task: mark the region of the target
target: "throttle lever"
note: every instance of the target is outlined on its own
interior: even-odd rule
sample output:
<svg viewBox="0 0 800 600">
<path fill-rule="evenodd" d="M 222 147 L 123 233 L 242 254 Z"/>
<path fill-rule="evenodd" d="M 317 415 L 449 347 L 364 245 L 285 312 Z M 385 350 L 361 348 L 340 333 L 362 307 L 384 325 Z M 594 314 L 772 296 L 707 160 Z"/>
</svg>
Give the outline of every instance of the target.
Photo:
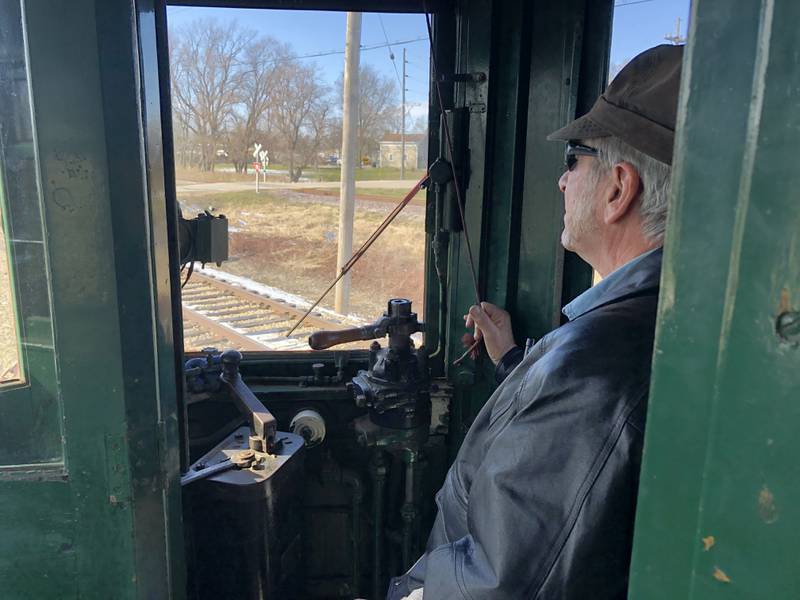
<svg viewBox="0 0 800 600">
<path fill-rule="evenodd" d="M 386 335 L 386 325 L 383 318 L 373 324 L 355 328 L 331 331 L 318 331 L 311 334 L 308 339 L 309 346 L 314 350 L 323 350 L 344 343 L 382 338 Z"/>
</svg>

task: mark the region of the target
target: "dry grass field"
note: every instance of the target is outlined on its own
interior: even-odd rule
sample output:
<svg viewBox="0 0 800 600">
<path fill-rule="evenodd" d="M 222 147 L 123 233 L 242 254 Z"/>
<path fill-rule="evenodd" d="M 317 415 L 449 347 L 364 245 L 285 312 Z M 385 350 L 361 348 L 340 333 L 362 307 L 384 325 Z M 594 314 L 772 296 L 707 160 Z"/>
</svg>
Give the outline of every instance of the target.
<svg viewBox="0 0 800 600">
<path fill-rule="evenodd" d="M 222 265 L 222 270 L 258 281 L 314 301 L 335 277 L 336 265 L 338 218 L 338 199 L 320 195 L 282 191 L 271 191 L 258 194 L 249 191 L 183 199 L 184 215 L 209 206 L 228 217 L 230 230 L 230 260 Z M 418 313 L 422 314 L 424 258 L 424 209 L 420 206 L 407 206 L 352 271 L 351 313 L 372 321 L 382 313 L 389 298 L 404 297 L 412 300 Z M 354 229 L 354 250 L 370 235 L 394 206 L 392 202 L 363 200 L 357 202 Z M 333 309 L 333 291 L 323 302 L 324 307 Z"/>
<path fill-rule="evenodd" d="M 189 215 L 210 207 L 228 217 L 230 226 L 230 259 L 221 269 L 314 301 L 335 277 L 339 210 L 337 197 L 308 190 L 298 191 L 276 190 L 275 191 L 223 193 L 182 199 L 184 214 Z M 421 316 L 423 309 L 424 237 L 424 195 L 420 194 L 394 221 L 351 272 L 352 278 L 350 313 L 372 322 L 384 312 L 388 298 L 399 297 L 410 298 Z M 5 241 L 0 227 L 0 376 L 18 361 L 15 318 Z M 381 190 L 376 194 L 358 197 L 354 227 L 354 250 L 371 234 L 395 205 L 397 191 Z M 334 295 L 332 291 L 321 305 L 333 309 Z"/>
</svg>

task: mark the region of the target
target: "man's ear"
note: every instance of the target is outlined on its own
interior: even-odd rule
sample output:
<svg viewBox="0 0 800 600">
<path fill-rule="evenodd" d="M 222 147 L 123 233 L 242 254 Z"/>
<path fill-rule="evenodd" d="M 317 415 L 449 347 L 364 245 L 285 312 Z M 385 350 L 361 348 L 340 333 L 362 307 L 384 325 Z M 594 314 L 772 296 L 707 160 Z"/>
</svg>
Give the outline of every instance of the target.
<svg viewBox="0 0 800 600">
<path fill-rule="evenodd" d="M 603 208 L 603 217 L 605 224 L 609 225 L 619 222 L 628 216 L 635 208 L 642 189 L 642 183 L 638 172 L 634 166 L 628 162 L 621 162 L 613 166 L 610 175 L 610 190 Z"/>
</svg>

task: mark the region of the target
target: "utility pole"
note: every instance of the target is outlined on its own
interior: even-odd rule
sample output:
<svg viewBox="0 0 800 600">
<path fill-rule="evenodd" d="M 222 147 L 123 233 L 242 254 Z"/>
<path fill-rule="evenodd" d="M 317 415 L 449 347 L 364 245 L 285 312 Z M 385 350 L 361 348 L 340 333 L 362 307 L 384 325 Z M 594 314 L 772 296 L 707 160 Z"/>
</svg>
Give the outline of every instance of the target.
<svg viewBox="0 0 800 600">
<path fill-rule="evenodd" d="M 402 69 L 403 73 L 401 81 L 401 103 L 402 107 L 401 130 L 401 166 L 400 179 L 405 180 L 405 157 L 406 153 L 405 146 L 405 130 L 406 108 L 405 94 L 406 90 L 406 65 L 407 61 L 406 56 L 406 49 L 404 46 L 403 51 Z"/>
<path fill-rule="evenodd" d="M 357 137 L 359 94 L 359 69 L 362 13 L 348 12 L 347 23 L 343 88 L 341 171 L 340 184 L 340 209 L 337 263 L 337 276 L 352 255 L 353 239 L 353 227 L 355 207 L 355 169 L 357 157 Z M 348 272 L 336 285 L 335 298 L 335 311 L 345 315 L 349 310 L 351 276 Z"/>
</svg>

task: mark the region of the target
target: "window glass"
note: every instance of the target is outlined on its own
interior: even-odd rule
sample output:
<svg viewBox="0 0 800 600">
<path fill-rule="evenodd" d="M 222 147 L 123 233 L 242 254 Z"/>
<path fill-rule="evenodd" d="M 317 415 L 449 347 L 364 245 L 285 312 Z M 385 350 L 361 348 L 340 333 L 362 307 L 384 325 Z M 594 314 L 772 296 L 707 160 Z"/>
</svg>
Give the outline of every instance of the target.
<svg viewBox="0 0 800 600">
<path fill-rule="evenodd" d="M 229 258 L 220 264 L 187 264 L 183 270 L 184 348 L 235 347 L 244 350 L 308 350 L 306 339 L 311 331 L 364 325 L 379 318 L 391 298 L 408 298 L 422 318 L 425 251 L 425 193 L 419 192 L 351 271 L 349 290 L 338 303 L 336 290 L 331 290 L 302 327 L 286 338 L 287 331 L 337 277 L 340 237 L 340 194 L 346 26 L 347 13 L 182 7 L 168 8 L 173 126 L 178 200 L 185 219 L 204 212 L 227 217 L 229 225 Z M 360 247 L 424 174 L 427 166 L 427 127 L 429 46 L 424 15 L 363 13 L 361 22 L 354 216 L 352 223 L 352 252 Z M 340 347 L 369 347 L 369 341 Z"/>
<path fill-rule="evenodd" d="M 0 409 L 4 417 L 0 422 L 0 477 L 6 470 L 29 469 L 31 465 L 61 465 L 63 446 L 61 404 L 56 368 L 47 248 L 38 175 L 38 167 L 22 14 L 20 2 L 2 2 L 0 6 L 0 218 L 2 222 L 0 229 Z"/>
</svg>

